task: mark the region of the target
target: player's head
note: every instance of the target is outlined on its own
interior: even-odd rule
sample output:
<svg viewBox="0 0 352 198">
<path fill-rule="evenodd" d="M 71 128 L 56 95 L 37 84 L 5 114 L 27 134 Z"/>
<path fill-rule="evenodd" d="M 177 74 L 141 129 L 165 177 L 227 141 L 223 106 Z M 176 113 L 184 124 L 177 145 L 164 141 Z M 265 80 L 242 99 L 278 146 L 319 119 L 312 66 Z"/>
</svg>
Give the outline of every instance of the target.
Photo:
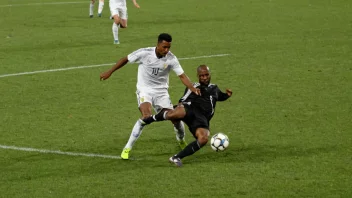
<svg viewBox="0 0 352 198">
<path fill-rule="evenodd" d="M 156 55 L 160 58 L 166 55 L 169 51 L 171 47 L 172 38 L 170 34 L 165 33 L 161 33 L 158 37 L 158 41 L 156 49 Z"/>
<path fill-rule="evenodd" d="M 209 85 L 211 78 L 211 76 L 210 71 L 208 66 L 204 65 L 201 65 L 197 67 L 197 74 L 199 81 L 200 84 L 203 85 Z"/>
</svg>

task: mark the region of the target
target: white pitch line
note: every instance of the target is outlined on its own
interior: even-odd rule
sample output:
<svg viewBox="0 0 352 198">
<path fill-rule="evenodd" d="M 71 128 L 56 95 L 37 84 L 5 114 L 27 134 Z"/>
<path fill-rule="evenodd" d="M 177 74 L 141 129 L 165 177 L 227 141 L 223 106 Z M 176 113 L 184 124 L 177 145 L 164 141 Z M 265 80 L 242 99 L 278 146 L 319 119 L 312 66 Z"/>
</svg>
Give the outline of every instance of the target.
<svg viewBox="0 0 352 198">
<path fill-rule="evenodd" d="M 84 153 L 66 152 L 65 152 L 58 150 L 52 150 L 40 149 L 32 148 L 18 147 L 14 146 L 0 145 L 0 148 L 10 150 L 15 150 L 31 152 L 36 152 L 50 154 L 56 154 L 74 156 L 79 156 L 101 158 L 116 159 L 120 159 L 122 158 L 118 156 L 106 155 L 100 154 Z"/>
<path fill-rule="evenodd" d="M 30 74 L 44 73 L 53 72 L 70 70 L 79 69 L 89 68 L 106 66 L 116 64 L 114 63 L 108 63 L 104 64 L 93 65 L 83 66 L 79 66 L 64 68 L 53 69 L 45 70 L 41 70 L 29 72 L 23 72 L 19 73 L 7 74 L 0 75 L 0 78 L 8 77 L 13 76 L 29 75 Z M 191 57 L 179 58 L 179 60 L 188 60 L 193 59 L 208 58 L 217 57 L 228 56 L 231 54 L 218 54 L 214 55 L 209 55 L 203 56 Z"/>
<path fill-rule="evenodd" d="M 58 5 L 69 4 L 73 4 L 86 3 L 88 2 L 84 2 L 80 1 L 82 2 L 57 2 L 41 3 L 36 3 L 20 4 L 12 4 L 4 5 L 0 5 L 0 7 L 7 7 L 22 6 L 28 6 L 43 5 Z"/>
</svg>

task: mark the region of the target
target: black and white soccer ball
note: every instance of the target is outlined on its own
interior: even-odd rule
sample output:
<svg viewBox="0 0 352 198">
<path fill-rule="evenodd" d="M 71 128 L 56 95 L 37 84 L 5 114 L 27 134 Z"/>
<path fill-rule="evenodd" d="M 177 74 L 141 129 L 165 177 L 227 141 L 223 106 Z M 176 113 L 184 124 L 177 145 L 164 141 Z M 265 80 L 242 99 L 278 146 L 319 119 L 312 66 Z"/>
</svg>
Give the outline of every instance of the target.
<svg viewBox="0 0 352 198">
<path fill-rule="evenodd" d="M 211 139 L 211 147 L 215 152 L 216 150 L 216 152 L 225 150 L 229 145 L 229 139 L 225 134 L 221 133 L 216 133 L 218 134 L 213 135 Z"/>
</svg>

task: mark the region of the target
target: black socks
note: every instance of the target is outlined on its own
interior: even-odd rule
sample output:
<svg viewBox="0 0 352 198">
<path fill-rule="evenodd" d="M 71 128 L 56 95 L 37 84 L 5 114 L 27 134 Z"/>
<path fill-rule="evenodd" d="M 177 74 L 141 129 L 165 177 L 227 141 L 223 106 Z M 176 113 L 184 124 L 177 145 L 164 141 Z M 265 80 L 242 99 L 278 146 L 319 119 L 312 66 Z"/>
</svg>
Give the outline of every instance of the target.
<svg viewBox="0 0 352 198">
<path fill-rule="evenodd" d="M 164 113 L 167 113 L 167 111 L 162 111 L 158 113 L 158 114 L 150 116 L 150 117 L 143 119 L 143 121 L 146 125 L 151 123 L 155 121 L 161 121 L 165 120 L 164 117 Z"/>
<path fill-rule="evenodd" d="M 198 142 L 199 141 L 195 141 L 189 144 L 180 152 L 173 157 L 179 158 L 181 159 L 185 157 L 193 154 L 198 151 L 201 147 Z"/>
</svg>

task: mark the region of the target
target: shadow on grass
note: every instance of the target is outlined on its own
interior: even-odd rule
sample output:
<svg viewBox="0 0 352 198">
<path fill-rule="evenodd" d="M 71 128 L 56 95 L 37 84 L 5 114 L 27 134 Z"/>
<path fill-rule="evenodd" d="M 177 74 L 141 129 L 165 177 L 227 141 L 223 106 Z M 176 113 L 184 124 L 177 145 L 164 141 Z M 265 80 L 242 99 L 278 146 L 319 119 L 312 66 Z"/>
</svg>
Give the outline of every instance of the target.
<svg viewBox="0 0 352 198">
<path fill-rule="evenodd" d="M 200 155 L 196 155 L 193 159 L 188 160 L 187 161 L 185 157 L 184 163 L 193 163 L 197 162 L 206 163 L 210 161 L 214 162 L 215 158 L 217 163 L 234 163 L 249 162 L 253 163 L 270 162 L 283 158 L 292 159 L 303 157 L 307 157 L 316 155 L 324 153 L 328 153 L 336 150 L 336 146 L 317 147 L 313 148 L 307 148 L 295 146 L 284 146 L 276 145 L 278 146 L 268 145 L 250 145 L 242 148 L 238 148 L 214 154 L 206 153 L 201 153 Z"/>
</svg>

